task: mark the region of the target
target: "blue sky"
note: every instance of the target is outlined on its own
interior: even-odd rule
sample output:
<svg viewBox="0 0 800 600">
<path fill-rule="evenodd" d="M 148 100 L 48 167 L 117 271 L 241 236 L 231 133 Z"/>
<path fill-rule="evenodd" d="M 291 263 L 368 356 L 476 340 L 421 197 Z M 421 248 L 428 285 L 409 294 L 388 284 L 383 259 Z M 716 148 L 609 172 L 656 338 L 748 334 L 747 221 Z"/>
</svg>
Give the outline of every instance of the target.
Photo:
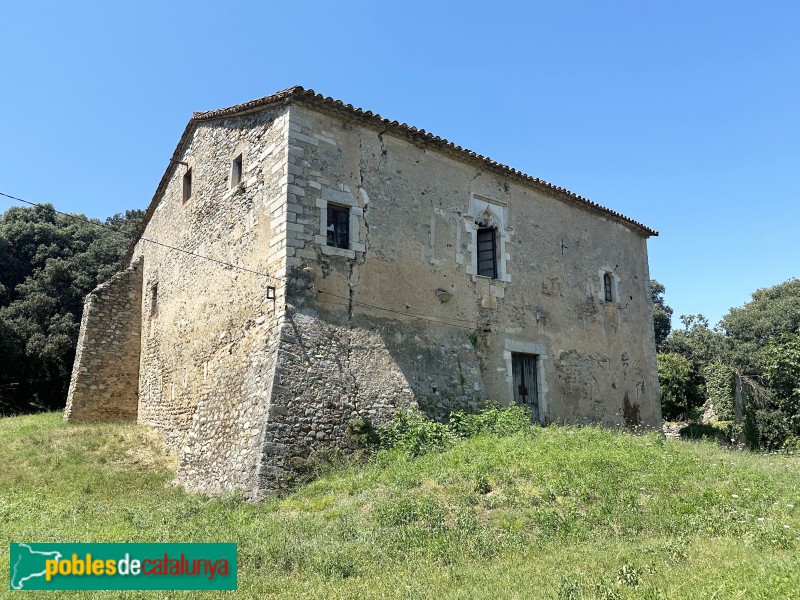
<svg viewBox="0 0 800 600">
<path fill-rule="evenodd" d="M 800 207 L 800 4 L 795 2 L 595 1 L 553 2 L 279 2 L 3 3 L 0 7 L 0 119 L 0 191 L 34 201 L 50 201 L 59 209 L 101 218 L 132 208 L 146 208 L 192 111 L 218 108 L 257 98 L 296 84 L 426 130 L 603 204 L 660 231 L 649 243 L 651 275 L 667 286 L 666 300 L 678 314 L 704 313 L 714 324 L 732 307 L 744 304 L 752 291 L 798 276 Z M 0 212 L 15 203 L 0 198 Z"/>
</svg>

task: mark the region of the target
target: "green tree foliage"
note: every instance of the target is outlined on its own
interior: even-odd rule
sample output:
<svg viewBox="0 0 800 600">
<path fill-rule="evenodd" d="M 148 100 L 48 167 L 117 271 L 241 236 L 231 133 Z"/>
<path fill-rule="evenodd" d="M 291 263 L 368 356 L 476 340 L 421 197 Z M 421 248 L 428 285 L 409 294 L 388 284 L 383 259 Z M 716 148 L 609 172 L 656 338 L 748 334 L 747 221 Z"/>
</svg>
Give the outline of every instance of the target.
<svg viewBox="0 0 800 600">
<path fill-rule="evenodd" d="M 759 373 L 763 368 L 758 363 L 760 349 L 782 334 L 791 334 L 797 331 L 800 326 L 800 279 L 795 278 L 775 286 L 757 290 L 752 295 L 752 300 L 741 307 L 731 309 L 720 323 L 722 329 L 732 341 L 732 351 L 731 360 L 738 367 L 747 373 Z"/>
<path fill-rule="evenodd" d="M 713 362 L 705 367 L 703 373 L 706 383 L 708 399 L 713 406 L 718 420 L 723 421 L 733 421 L 735 416 L 735 399 L 736 373 L 730 365 L 720 362 Z"/>
<path fill-rule="evenodd" d="M 699 394 L 695 382 L 695 376 L 692 363 L 682 355 L 675 353 L 658 353 L 657 358 L 659 381 L 662 399 L 662 413 L 665 420 L 672 421 L 687 418 L 691 408 L 697 404 Z"/>
<path fill-rule="evenodd" d="M 800 333 L 793 334 L 782 334 L 768 342 L 766 346 L 760 352 L 760 361 L 763 366 L 763 375 L 768 387 L 772 393 L 774 408 L 786 416 L 786 423 L 791 434 L 796 436 L 800 435 Z"/>
<path fill-rule="evenodd" d="M 746 429 L 750 434 L 749 444 L 766 449 L 776 449 L 800 435 L 800 342 L 797 337 L 800 332 L 800 279 L 791 279 L 783 283 L 758 290 L 752 294 L 752 300 L 741 307 L 731 309 L 721 322 L 721 329 L 725 332 L 729 345 L 728 362 L 740 372 L 763 388 L 763 395 L 748 407 Z"/>
<path fill-rule="evenodd" d="M 705 390 L 719 417 L 725 419 L 732 417 L 734 389 L 738 386 L 749 399 L 746 407 L 744 428 L 751 446 L 766 449 L 780 448 L 785 442 L 800 438 L 800 279 L 792 279 L 781 284 L 754 292 L 751 301 L 740 307 L 731 309 L 716 328 L 712 329 L 702 315 L 681 316 L 684 328 L 673 331 L 660 347 L 661 352 L 681 355 L 691 363 L 692 379 L 683 392 L 685 396 L 695 391 Z M 670 370 L 660 362 L 659 367 L 665 415 L 669 415 L 678 393 L 675 389 L 676 382 L 675 369 Z"/>
<path fill-rule="evenodd" d="M 64 405 L 79 330 L 84 298 L 87 293 L 114 273 L 143 217 L 143 211 L 131 211 L 106 219 L 105 223 L 119 232 L 98 225 L 99 221 L 89 222 L 56 213 L 51 205 L 11 208 L 0 216 L 0 415 L 58 408 Z"/>
<path fill-rule="evenodd" d="M 728 347 L 724 334 L 720 331 L 709 327 L 709 321 L 701 314 L 696 315 L 681 315 L 680 320 L 683 325 L 682 329 L 674 330 L 662 346 L 662 351 L 680 354 L 692 361 L 694 370 L 699 374 L 705 366 L 713 362 L 722 360 L 727 357 Z"/>
<path fill-rule="evenodd" d="M 665 286 L 652 278 L 650 281 L 650 289 L 653 306 L 654 328 L 656 347 L 660 350 L 663 343 L 669 335 L 671 330 L 671 320 L 673 313 L 673 309 L 664 303 Z"/>
<path fill-rule="evenodd" d="M 674 330 L 662 344 L 660 350 L 664 354 L 681 356 L 687 360 L 690 366 L 690 378 L 682 380 L 686 386 L 683 393 L 686 410 L 681 413 L 682 418 L 688 418 L 692 408 L 699 408 L 705 401 L 706 378 L 705 371 L 709 365 L 723 361 L 726 354 L 726 341 L 722 332 L 710 329 L 708 321 L 703 315 L 681 315 L 682 329 Z M 669 415 L 672 409 L 671 400 L 664 398 L 664 383 L 661 379 L 661 369 L 659 369 L 659 379 L 662 390 L 662 413 Z M 676 381 L 671 381 L 669 385 L 674 385 Z"/>
</svg>

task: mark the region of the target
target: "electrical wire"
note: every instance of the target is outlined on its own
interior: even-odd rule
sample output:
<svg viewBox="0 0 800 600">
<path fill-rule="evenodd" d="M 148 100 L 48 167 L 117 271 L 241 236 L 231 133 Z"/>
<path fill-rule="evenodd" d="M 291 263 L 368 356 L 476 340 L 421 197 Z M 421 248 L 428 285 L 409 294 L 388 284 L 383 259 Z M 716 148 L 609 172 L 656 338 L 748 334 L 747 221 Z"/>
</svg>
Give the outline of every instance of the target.
<svg viewBox="0 0 800 600">
<path fill-rule="evenodd" d="M 472 331 L 477 326 L 473 320 L 452 317 L 428 315 L 389 308 L 367 303 L 356 300 L 317 288 L 316 292 L 345 300 L 347 304 L 340 304 L 344 306 L 358 306 L 405 316 L 425 321 L 464 329 Z M 287 278 L 278 278 L 263 272 L 240 266 L 151 239 L 140 236 L 140 240 L 183 253 L 198 258 L 210 261 L 221 265 L 267 278 L 274 282 L 287 283 Z M 57 214 L 79 221 L 102 227 L 119 234 L 132 238 L 132 235 L 105 223 L 55 209 L 52 205 L 46 205 L 29 201 L 0 191 L 1 196 L 33 206 L 47 207 Z M 447 321 L 463 322 L 471 324 L 470 328 Z M 338 305 L 340 303 L 328 303 Z"/>
<path fill-rule="evenodd" d="M 228 267 L 262 276 L 277 282 L 285 282 L 285 279 L 277 278 L 265 273 L 236 265 L 210 257 L 201 255 L 194 252 L 141 236 L 140 240 L 170 249 L 192 256 L 217 263 Z M 50 206 L 55 213 L 80 221 L 100 226 L 125 236 L 132 237 L 129 233 L 120 230 L 104 223 L 57 210 L 50 205 Z M 1 192 L 0 195 L 33 206 L 47 206 L 42 204 L 29 201 Z"/>
</svg>

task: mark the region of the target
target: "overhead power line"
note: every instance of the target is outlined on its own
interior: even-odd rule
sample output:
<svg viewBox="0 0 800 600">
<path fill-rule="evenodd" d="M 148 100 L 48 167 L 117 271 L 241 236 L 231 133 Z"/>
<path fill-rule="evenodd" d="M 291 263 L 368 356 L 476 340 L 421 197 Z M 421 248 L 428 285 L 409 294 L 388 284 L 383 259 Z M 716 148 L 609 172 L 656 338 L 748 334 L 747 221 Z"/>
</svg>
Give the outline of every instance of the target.
<svg viewBox="0 0 800 600">
<path fill-rule="evenodd" d="M 198 254 L 189 250 L 177 247 L 142 236 L 140 240 L 196 257 L 246 272 L 256 274 L 270 279 L 274 281 L 285 281 L 285 279 L 277 278 L 262 272 L 250 269 L 210 257 Z M 73 219 L 102 227 L 128 237 L 132 237 L 130 233 L 122 231 L 105 223 L 57 210 L 50 205 L 53 212 Z M 40 203 L 36 203 L 7 194 L 0 192 L 0 195 L 33 206 L 47 206 Z"/>
<path fill-rule="evenodd" d="M 450 317 L 423 314 L 380 306 L 355 300 L 349 297 L 316 288 L 317 293 L 334 297 L 345 301 L 346 303 L 323 302 L 329 304 L 348 306 L 353 305 L 405 316 L 425 321 L 464 329 L 472 331 L 477 325 L 473 320 Z M 274 282 L 287 283 L 287 278 L 278 278 L 263 272 L 251 269 L 200 254 L 178 247 L 141 236 L 140 240 L 204 260 L 207 260 L 234 269 L 264 277 Z M 51 204 L 47 205 L 30 201 L 8 194 L 0 192 L 1 196 L 32 206 L 46 207 L 58 214 L 74 220 L 102 227 L 113 232 L 132 238 L 132 234 L 121 230 L 106 223 L 55 209 Z M 470 327 L 459 325 L 453 322 L 470 323 Z"/>
</svg>

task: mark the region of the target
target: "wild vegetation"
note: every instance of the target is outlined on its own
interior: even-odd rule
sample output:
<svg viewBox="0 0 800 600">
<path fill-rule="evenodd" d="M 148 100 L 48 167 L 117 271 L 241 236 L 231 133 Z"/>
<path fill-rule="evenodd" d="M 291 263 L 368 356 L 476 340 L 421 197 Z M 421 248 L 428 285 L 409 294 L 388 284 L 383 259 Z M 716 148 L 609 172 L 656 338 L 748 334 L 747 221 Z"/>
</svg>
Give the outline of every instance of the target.
<svg viewBox="0 0 800 600">
<path fill-rule="evenodd" d="M 170 486 L 175 464 L 144 427 L 130 424 L 66 425 L 58 412 L 0 419 L 0 460 L 7 466 L 0 474 L 0 578 L 7 578 L 9 541 L 233 541 L 239 544 L 239 597 L 334 598 L 408 597 L 479 598 L 787 598 L 800 590 L 800 460 L 795 456 L 728 451 L 714 444 L 665 440 L 656 432 L 638 436 L 596 428 L 513 426 L 503 434 L 478 423 L 437 450 L 411 441 L 425 424 L 395 423 L 402 439 L 396 447 L 379 450 L 360 463 L 341 464 L 293 493 L 252 505 L 236 494 L 210 499 Z M 484 421 L 517 423 L 516 415 L 496 413 Z M 102 593 L 83 592 L 74 597 L 103 597 Z M 149 597 L 135 591 L 121 597 Z"/>
<path fill-rule="evenodd" d="M 800 279 L 792 279 L 781 284 L 754 292 L 751 301 L 740 307 L 731 309 L 716 327 L 710 327 L 708 320 L 701 315 L 681 315 L 683 328 L 659 335 L 657 323 L 658 362 L 663 414 L 666 420 L 697 420 L 702 408 L 712 405 L 729 438 L 736 438 L 744 431 L 749 447 L 770 450 L 797 446 L 800 439 Z M 747 398 L 739 425 L 729 425 L 734 419 L 734 401 L 737 386 L 744 391 L 739 393 Z M 654 292 L 654 301 L 659 300 L 663 306 L 664 287 L 655 281 L 650 284 Z"/>
<path fill-rule="evenodd" d="M 69 216 L 57 213 L 50 204 L 31 207 L 13 207 L 0 216 L 0 415 L 50 410 L 64 406 L 77 342 L 85 295 L 114 273 L 142 219 L 143 211 L 131 211 L 99 221 L 86 220 L 82 215 Z"/>
</svg>

